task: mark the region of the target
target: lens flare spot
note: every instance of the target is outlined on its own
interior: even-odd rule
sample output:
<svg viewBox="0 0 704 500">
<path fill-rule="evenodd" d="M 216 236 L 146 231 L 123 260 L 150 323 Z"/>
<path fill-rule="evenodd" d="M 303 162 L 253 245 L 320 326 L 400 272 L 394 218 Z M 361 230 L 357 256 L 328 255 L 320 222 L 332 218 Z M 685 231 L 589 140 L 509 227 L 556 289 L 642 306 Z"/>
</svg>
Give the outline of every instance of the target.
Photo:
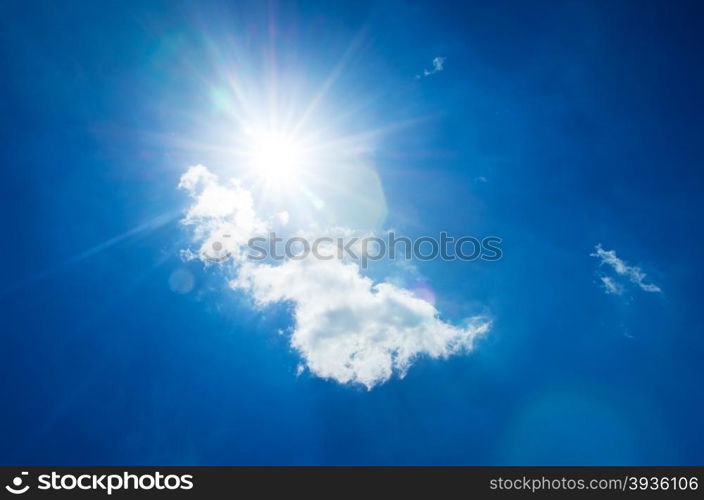
<svg viewBox="0 0 704 500">
<path fill-rule="evenodd" d="M 181 294 L 187 294 L 193 289 L 195 282 L 193 274 L 188 269 L 180 268 L 171 273 L 169 280 L 169 287 L 173 292 Z"/>
</svg>

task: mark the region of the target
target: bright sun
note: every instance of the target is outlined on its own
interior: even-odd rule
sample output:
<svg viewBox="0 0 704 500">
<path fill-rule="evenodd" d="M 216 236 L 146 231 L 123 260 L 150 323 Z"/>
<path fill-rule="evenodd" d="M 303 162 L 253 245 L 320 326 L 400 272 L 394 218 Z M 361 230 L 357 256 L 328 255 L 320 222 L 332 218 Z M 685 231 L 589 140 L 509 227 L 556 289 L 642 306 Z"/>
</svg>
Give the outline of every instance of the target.
<svg viewBox="0 0 704 500">
<path fill-rule="evenodd" d="M 297 179 L 304 159 L 304 148 L 292 138 L 281 134 L 259 134 L 254 136 L 250 153 L 250 163 L 255 175 L 267 183 L 276 184 L 284 184 L 289 183 Z"/>
</svg>

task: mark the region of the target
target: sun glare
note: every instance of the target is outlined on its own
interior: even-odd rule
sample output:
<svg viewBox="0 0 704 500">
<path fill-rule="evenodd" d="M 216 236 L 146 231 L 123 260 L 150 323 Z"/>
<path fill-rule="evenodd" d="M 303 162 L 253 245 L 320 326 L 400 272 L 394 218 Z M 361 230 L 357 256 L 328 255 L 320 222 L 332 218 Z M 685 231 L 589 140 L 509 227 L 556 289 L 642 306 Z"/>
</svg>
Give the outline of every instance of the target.
<svg viewBox="0 0 704 500">
<path fill-rule="evenodd" d="M 280 184 L 289 183 L 296 180 L 300 172 L 304 158 L 304 151 L 301 145 L 292 138 L 281 134 L 259 134 L 254 137 L 250 154 L 251 166 L 256 176 L 268 183 Z"/>
</svg>

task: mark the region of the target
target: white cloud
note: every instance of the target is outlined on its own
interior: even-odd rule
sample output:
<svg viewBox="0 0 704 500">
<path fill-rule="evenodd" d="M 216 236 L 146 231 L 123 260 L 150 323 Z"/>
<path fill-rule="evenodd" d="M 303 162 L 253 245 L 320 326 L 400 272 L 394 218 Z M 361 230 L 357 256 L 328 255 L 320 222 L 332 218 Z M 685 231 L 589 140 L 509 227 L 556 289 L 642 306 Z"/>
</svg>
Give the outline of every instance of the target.
<svg viewBox="0 0 704 500">
<path fill-rule="evenodd" d="M 444 57 L 435 57 L 433 60 L 433 72 L 438 72 L 443 70 L 444 62 L 447 59 Z"/>
<path fill-rule="evenodd" d="M 288 300 L 294 305 L 295 324 L 290 343 L 302 356 L 308 369 L 315 375 L 342 383 L 361 383 L 369 389 L 386 381 L 395 374 L 403 377 L 414 360 L 423 355 L 433 358 L 446 358 L 453 354 L 470 350 L 476 337 L 488 331 L 491 323 L 483 318 L 472 318 L 465 327 L 455 327 L 440 320 L 436 308 L 428 302 L 416 297 L 406 290 L 385 282 L 375 284 L 368 278 L 361 275 L 356 264 L 333 260 L 325 261 L 308 258 L 303 260 L 289 261 L 277 266 L 244 264 L 237 278 L 230 284 L 235 288 L 249 291 L 260 306 Z"/>
<path fill-rule="evenodd" d="M 616 275 L 626 278 L 645 292 L 661 292 L 661 290 L 657 285 L 645 282 L 646 275 L 638 266 L 630 266 L 624 261 L 617 256 L 615 250 L 604 250 L 600 244 L 596 244 L 594 253 L 589 255 L 600 259 L 600 265 L 606 264 L 612 268 Z M 625 288 L 619 283 L 615 281 L 613 277 L 606 276 L 602 276 L 601 279 L 607 293 L 611 293 L 621 295 Z"/>
<path fill-rule="evenodd" d="M 290 339 L 292 347 L 302 356 L 303 365 L 314 375 L 339 382 L 361 384 L 370 389 L 395 375 L 403 377 L 416 359 L 424 356 L 443 359 L 472 349 L 475 339 L 489 330 L 491 321 L 482 317 L 468 318 L 463 326 L 454 326 L 439 319 L 439 312 L 431 303 L 415 296 L 406 289 L 388 282 L 374 282 L 361 274 L 357 263 L 338 260 L 318 260 L 311 257 L 301 260 L 288 260 L 275 266 L 244 259 L 244 246 L 250 237 L 265 233 L 266 227 L 255 212 L 251 193 L 234 181 L 224 185 L 206 168 L 200 165 L 190 168 L 182 177 L 179 186 L 187 191 L 194 200 L 182 223 L 194 226 L 194 240 L 202 246 L 196 256 L 205 262 L 211 262 L 212 244 L 222 238 L 223 230 L 229 233 L 226 249 L 237 262 L 236 275 L 230 282 L 231 288 L 249 293 L 260 308 L 279 302 L 289 302 L 293 307 L 294 322 Z"/>
<path fill-rule="evenodd" d="M 601 276 L 600 278 L 604 287 L 606 293 L 609 294 L 622 295 L 624 292 L 624 286 L 618 283 L 612 278 L 608 276 Z"/>
<path fill-rule="evenodd" d="M 281 225 L 285 226 L 289 223 L 290 217 L 290 216 L 289 212 L 284 210 L 276 214 L 276 217 L 278 221 Z"/>
<path fill-rule="evenodd" d="M 444 64 L 447 58 L 438 56 L 432 60 L 432 69 L 424 69 L 422 76 L 426 77 L 444 70 Z M 421 78 L 421 75 L 416 75 L 416 78 Z"/>
<path fill-rule="evenodd" d="M 239 256 L 243 246 L 253 236 L 264 234 L 268 226 L 256 216 L 253 199 L 249 191 L 243 188 L 234 180 L 224 185 L 219 182 L 217 176 L 201 164 L 190 168 L 180 178 L 179 188 L 186 190 L 194 201 L 181 223 L 195 226 L 194 239 L 201 243 L 198 255 L 204 260 L 209 262 L 227 255 Z"/>
</svg>

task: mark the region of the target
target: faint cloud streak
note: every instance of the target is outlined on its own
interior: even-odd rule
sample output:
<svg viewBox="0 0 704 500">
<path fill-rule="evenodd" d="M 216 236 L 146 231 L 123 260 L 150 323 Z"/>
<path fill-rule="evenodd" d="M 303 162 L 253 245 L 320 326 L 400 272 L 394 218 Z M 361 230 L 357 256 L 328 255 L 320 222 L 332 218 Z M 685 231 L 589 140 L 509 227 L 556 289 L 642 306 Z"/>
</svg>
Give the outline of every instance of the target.
<svg viewBox="0 0 704 500">
<path fill-rule="evenodd" d="M 619 277 L 627 278 L 631 283 L 636 285 L 642 290 L 648 292 L 661 292 L 661 288 L 652 283 L 646 283 L 645 279 L 647 275 L 638 267 L 629 265 L 623 260 L 619 258 L 614 250 L 604 250 L 600 243 L 595 246 L 595 251 L 589 255 L 600 260 L 600 265 L 606 265 L 612 269 Z M 622 295 L 625 290 L 624 286 L 612 276 L 604 275 L 599 277 L 607 294 Z"/>
<path fill-rule="evenodd" d="M 446 57 L 436 56 L 432 61 L 432 69 L 424 69 L 422 75 L 416 75 L 416 78 L 419 79 L 422 77 L 427 77 L 436 73 L 440 72 L 444 70 L 444 64 L 446 60 Z"/>
</svg>

